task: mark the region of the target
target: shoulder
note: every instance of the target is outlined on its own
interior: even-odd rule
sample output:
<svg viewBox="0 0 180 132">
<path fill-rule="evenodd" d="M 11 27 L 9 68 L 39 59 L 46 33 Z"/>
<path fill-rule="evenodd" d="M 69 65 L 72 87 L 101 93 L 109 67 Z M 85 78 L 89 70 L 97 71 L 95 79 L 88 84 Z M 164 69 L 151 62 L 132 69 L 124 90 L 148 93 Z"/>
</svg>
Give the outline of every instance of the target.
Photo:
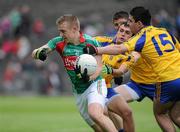
<svg viewBox="0 0 180 132">
<path fill-rule="evenodd" d="M 59 43 L 64 41 L 63 37 L 59 36 L 58 36 L 56 37 L 55 37 L 48 41 L 48 46 L 52 49 L 54 49 L 58 43 Z"/>
<path fill-rule="evenodd" d="M 96 39 L 93 39 L 95 38 L 89 35 L 85 34 L 84 35 L 85 41 L 89 43 L 92 43 L 97 42 Z"/>
<path fill-rule="evenodd" d="M 49 41 L 56 42 L 54 43 L 60 42 L 64 40 L 63 37 L 59 36 L 53 38 Z"/>
</svg>

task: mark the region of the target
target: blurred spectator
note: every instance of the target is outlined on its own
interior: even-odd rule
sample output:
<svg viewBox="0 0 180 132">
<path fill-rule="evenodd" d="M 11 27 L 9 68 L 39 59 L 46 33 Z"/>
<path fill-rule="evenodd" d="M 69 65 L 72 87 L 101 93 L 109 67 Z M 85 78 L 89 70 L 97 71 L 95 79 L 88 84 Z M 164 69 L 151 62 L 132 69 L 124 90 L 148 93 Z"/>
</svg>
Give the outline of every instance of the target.
<svg viewBox="0 0 180 132">
<path fill-rule="evenodd" d="M 0 24 L 0 28 L 3 34 L 3 37 L 6 38 L 10 38 L 11 27 L 11 23 L 10 19 L 6 16 L 4 18 L 3 16 L 1 23 Z"/>
<path fill-rule="evenodd" d="M 59 69 L 58 65 L 54 62 L 53 61 L 51 62 L 50 63 L 48 67 L 49 73 L 49 80 L 52 86 L 51 92 L 50 90 L 49 92 L 50 94 L 55 95 L 60 93 L 61 92 L 62 92 L 61 80 L 59 76 Z"/>
<path fill-rule="evenodd" d="M 20 13 L 21 19 L 20 23 L 16 29 L 15 32 L 15 36 L 24 36 L 28 37 L 30 34 L 32 22 L 31 12 L 29 11 L 31 11 L 29 7 L 27 5 L 23 5 L 20 9 Z"/>
<path fill-rule="evenodd" d="M 44 35 L 45 29 L 44 24 L 42 20 L 38 18 L 37 20 L 36 18 L 33 24 L 33 28 L 32 26 L 33 30 L 33 31 L 38 37 L 42 37 L 43 33 Z"/>
<path fill-rule="evenodd" d="M 20 24 L 21 22 L 21 15 L 19 11 L 19 9 L 20 8 L 16 7 L 10 11 L 9 15 L 8 15 L 11 22 L 11 27 L 13 32 Z"/>
<path fill-rule="evenodd" d="M 15 80 L 18 73 L 19 75 L 22 71 L 22 68 L 20 64 L 16 59 L 15 57 L 14 60 L 9 60 L 7 64 L 7 66 L 4 72 L 3 77 L 3 85 L 6 90 L 9 91 L 14 89 L 15 91 L 15 87 L 13 82 L 16 82 L 13 80 Z"/>
<path fill-rule="evenodd" d="M 17 57 L 22 60 L 23 59 L 30 53 L 31 47 L 29 40 L 25 37 L 19 37 L 21 38 L 17 39 L 17 42 L 16 42 L 19 48 L 18 49 L 17 53 Z"/>
<path fill-rule="evenodd" d="M 180 40 L 180 7 L 177 12 L 176 21 L 177 35 Z"/>
<path fill-rule="evenodd" d="M 157 22 L 153 24 L 157 24 L 154 26 L 166 28 L 169 32 L 174 33 L 173 20 L 173 18 L 171 18 L 166 10 L 162 9 L 155 15 L 154 22 Z"/>
</svg>

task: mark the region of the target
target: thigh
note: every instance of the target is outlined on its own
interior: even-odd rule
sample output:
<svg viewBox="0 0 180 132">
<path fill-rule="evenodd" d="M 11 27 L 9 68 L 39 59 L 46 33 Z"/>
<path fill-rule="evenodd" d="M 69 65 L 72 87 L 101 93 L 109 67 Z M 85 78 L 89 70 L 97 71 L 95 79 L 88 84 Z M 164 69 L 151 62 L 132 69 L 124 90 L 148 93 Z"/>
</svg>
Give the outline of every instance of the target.
<svg viewBox="0 0 180 132">
<path fill-rule="evenodd" d="M 76 98 L 76 104 L 79 110 L 80 114 L 87 123 L 91 126 L 93 126 L 95 124 L 93 120 L 91 118 L 89 114 L 90 109 L 94 109 L 93 110 L 97 109 L 97 111 L 99 111 L 103 113 L 104 108 L 106 99 L 107 91 L 106 84 L 104 79 L 100 80 L 98 80 L 91 84 L 85 92 L 81 94 L 74 94 L 74 95 Z"/>
<path fill-rule="evenodd" d="M 104 107 L 105 105 L 107 93 L 107 89 L 106 84 L 104 79 L 100 80 L 99 80 L 90 85 L 90 87 L 88 89 L 88 93 L 87 97 L 88 105 L 93 104 L 91 103 L 96 103 L 102 105 Z"/>
<path fill-rule="evenodd" d="M 179 101 L 177 102 L 176 102 L 171 110 L 172 113 L 173 111 L 174 115 L 180 115 L 180 101 Z"/>
<path fill-rule="evenodd" d="M 138 100 L 142 98 L 143 98 L 143 97 L 142 93 L 137 85 L 130 81 L 131 82 L 126 83 L 128 84 L 121 85 L 115 88 L 115 91 L 123 96 L 127 102 L 132 102 L 130 101 Z"/>
<path fill-rule="evenodd" d="M 171 118 L 176 119 L 176 118 L 180 118 L 180 101 L 176 102 L 173 106 L 170 111 L 170 114 Z"/>
<path fill-rule="evenodd" d="M 88 125 L 92 127 L 93 125 L 94 127 L 95 123 L 90 117 L 88 113 L 88 98 L 87 100 L 88 93 L 88 89 L 82 94 L 74 94 L 74 95 L 76 99 L 76 104 L 80 114 L 84 120 Z"/>
<path fill-rule="evenodd" d="M 155 98 L 154 97 L 153 105 L 153 109 L 155 114 L 165 114 L 173 107 L 174 103 L 173 102 L 163 103 L 163 104 L 159 101 L 161 100 L 159 100 Z"/>
<path fill-rule="evenodd" d="M 125 99 L 120 95 L 118 95 L 113 97 L 108 101 L 107 105 L 108 109 L 109 110 L 119 115 L 121 115 L 125 112 L 130 110 L 130 108 L 127 103 Z"/>
</svg>

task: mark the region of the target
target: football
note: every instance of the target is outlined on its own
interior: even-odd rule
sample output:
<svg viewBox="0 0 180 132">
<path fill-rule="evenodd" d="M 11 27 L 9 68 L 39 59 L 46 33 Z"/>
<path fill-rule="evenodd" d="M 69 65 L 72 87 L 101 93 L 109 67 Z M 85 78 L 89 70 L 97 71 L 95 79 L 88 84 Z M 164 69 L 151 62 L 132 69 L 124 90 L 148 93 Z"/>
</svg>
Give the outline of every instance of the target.
<svg viewBox="0 0 180 132">
<path fill-rule="evenodd" d="M 95 58 L 91 55 L 87 54 L 83 54 L 79 56 L 76 61 L 76 65 L 81 67 L 80 72 L 83 73 L 85 68 L 87 68 L 87 74 L 90 75 L 94 74 L 96 72 L 97 66 L 97 62 Z"/>
</svg>

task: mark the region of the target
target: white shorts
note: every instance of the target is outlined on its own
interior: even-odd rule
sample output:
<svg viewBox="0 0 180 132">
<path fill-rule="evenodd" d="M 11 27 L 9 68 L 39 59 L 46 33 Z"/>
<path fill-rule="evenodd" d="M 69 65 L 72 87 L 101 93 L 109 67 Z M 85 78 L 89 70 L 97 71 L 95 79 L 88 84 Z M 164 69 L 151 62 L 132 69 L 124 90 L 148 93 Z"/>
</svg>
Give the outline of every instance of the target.
<svg viewBox="0 0 180 132">
<path fill-rule="evenodd" d="M 100 80 L 98 80 L 92 83 L 89 87 L 84 93 L 80 94 L 78 94 L 74 93 L 74 95 L 76 99 L 76 104 L 78 108 L 81 115 L 86 122 L 91 126 L 93 126 L 95 124 L 93 120 L 90 117 L 88 113 L 88 105 L 93 103 L 97 103 L 103 106 L 103 107 L 105 106 L 105 102 L 107 94 L 107 89 L 106 84 L 104 79 Z"/>
</svg>

